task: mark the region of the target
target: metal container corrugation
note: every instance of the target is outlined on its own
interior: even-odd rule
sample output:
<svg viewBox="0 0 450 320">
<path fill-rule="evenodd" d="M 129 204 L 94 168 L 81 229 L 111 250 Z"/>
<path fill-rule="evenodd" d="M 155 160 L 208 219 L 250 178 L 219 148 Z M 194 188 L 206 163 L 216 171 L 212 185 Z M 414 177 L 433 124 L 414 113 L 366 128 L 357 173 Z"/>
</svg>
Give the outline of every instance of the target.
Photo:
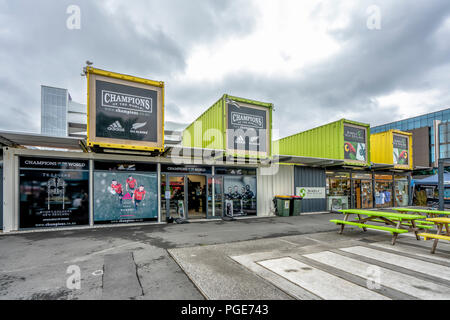
<svg viewBox="0 0 450 320">
<path fill-rule="evenodd" d="M 269 128 L 269 141 L 271 141 L 272 131 L 272 114 L 273 106 L 271 103 L 267 103 L 233 96 L 225 94 L 183 131 L 182 140 L 182 145 L 187 147 L 222 150 L 227 151 L 226 136 L 227 125 L 226 121 L 227 117 L 226 112 L 226 100 L 231 99 L 234 101 L 256 106 L 263 107 L 268 109 Z M 236 153 L 230 154 L 226 152 L 226 155 L 251 157 L 252 156 Z M 265 157 L 271 157 L 271 142 L 268 145 L 268 151 Z"/>
<path fill-rule="evenodd" d="M 413 146 L 412 133 L 405 132 L 397 130 L 390 130 L 388 131 L 371 135 L 370 139 L 371 143 L 371 152 L 372 162 L 376 163 L 389 164 L 394 165 L 394 158 L 393 154 L 394 150 L 393 143 L 394 139 L 394 135 L 404 136 L 408 138 L 408 146 L 409 150 L 408 154 L 408 165 L 396 165 L 394 166 L 396 169 L 413 170 Z"/>
<path fill-rule="evenodd" d="M 343 119 L 315 128 L 287 137 L 274 142 L 273 149 L 278 151 L 278 155 L 285 155 L 320 158 L 344 160 L 344 125 L 347 124 L 355 126 L 366 128 L 366 138 L 367 158 L 365 162 L 349 162 L 348 165 L 363 166 L 370 166 L 370 139 L 367 138 L 370 136 L 370 126 L 371 125 Z"/>
<path fill-rule="evenodd" d="M 299 166 L 295 166 L 294 177 L 294 187 L 295 191 L 297 187 L 315 187 L 326 188 L 326 173 L 325 169 L 321 168 L 314 168 Z M 317 212 L 326 211 L 326 198 L 321 199 L 302 199 L 302 208 L 301 212 Z"/>
<path fill-rule="evenodd" d="M 273 166 L 269 168 L 257 168 L 257 200 L 258 216 L 274 216 L 274 206 L 272 200 L 276 195 L 294 195 L 294 166 L 290 165 L 282 165 L 278 166 Z"/>
</svg>

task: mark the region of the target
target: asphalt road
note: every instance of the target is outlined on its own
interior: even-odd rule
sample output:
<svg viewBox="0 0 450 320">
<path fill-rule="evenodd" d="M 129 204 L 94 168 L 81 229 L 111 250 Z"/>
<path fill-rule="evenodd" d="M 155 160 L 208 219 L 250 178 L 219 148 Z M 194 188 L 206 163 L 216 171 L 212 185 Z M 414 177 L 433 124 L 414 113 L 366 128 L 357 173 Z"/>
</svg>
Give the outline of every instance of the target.
<svg viewBox="0 0 450 320">
<path fill-rule="evenodd" d="M 233 222 L 215 221 L 184 224 L 131 226 L 50 232 L 26 233 L 0 236 L 0 299 L 205 299 L 168 253 L 167 249 L 230 243 L 248 240 L 265 239 L 286 236 L 309 234 L 336 230 L 336 226 L 328 221 L 339 216 L 332 214 L 320 214 L 295 217 L 276 217 L 238 220 Z M 80 289 L 71 287 L 71 280 L 76 279 L 76 271 L 79 267 L 81 278 Z"/>
</svg>

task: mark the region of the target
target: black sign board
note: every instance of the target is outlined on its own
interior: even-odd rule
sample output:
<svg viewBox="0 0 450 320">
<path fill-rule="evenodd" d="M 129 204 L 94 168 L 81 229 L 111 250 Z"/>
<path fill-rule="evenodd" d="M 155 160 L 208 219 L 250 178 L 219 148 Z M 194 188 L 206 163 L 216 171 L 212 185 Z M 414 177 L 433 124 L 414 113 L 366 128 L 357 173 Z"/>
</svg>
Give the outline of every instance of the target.
<svg viewBox="0 0 450 320">
<path fill-rule="evenodd" d="M 158 124 L 157 91 L 115 83 L 96 80 L 96 137 L 136 141 L 158 142 Z"/>
<path fill-rule="evenodd" d="M 41 169 L 69 170 L 89 170 L 89 161 L 87 160 L 57 159 L 51 158 L 44 158 L 24 157 L 20 157 L 20 168 Z"/>
<path fill-rule="evenodd" d="M 215 174 L 218 175 L 239 175 L 237 176 L 246 175 L 256 175 L 256 169 L 254 168 L 243 168 L 223 167 L 216 167 L 215 170 Z"/>
<path fill-rule="evenodd" d="M 20 168 L 20 207 L 19 228 L 45 228 L 87 225 L 89 224 L 89 172 L 85 170 L 73 169 L 67 169 L 63 166 L 60 166 L 58 160 L 39 160 L 33 164 L 23 158 L 23 165 L 31 166 L 28 168 Z M 73 164 L 82 164 L 82 162 L 69 161 Z M 49 166 L 45 169 L 41 166 Z"/>
<path fill-rule="evenodd" d="M 103 161 L 96 161 L 95 160 L 94 165 L 95 170 L 110 171 L 123 171 L 146 172 L 153 172 L 157 171 L 157 166 L 156 164 L 148 163 L 122 163 Z"/>
<path fill-rule="evenodd" d="M 393 144 L 394 148 L 403 149 L 408 149 L 408 138 L 406 137 L 395 135 L 393 137 Z"/>
<path fill-rule="evenodd" d="M 242 106 L 234 102 L 227 103 L 228 109 L 227 138 L 228 144 L 228 149 L 235 150 L 263 152 L 267 152 L 267 111 L 262 109 Z"/>
<path fill-rule="evenodd" d="M 173 172 L 174 173 L 198 174 L 211 174 L 212 172 L 212 168 L 210 167 L 198 166 L 187 166 L 167 165 L 161 165 L 161 172 L 165 172 L 169 173 Z"/>
<path fill-rule="evenodd" d="M 365 131 L 363 128 L 359 128 L 348 126 L 344 126 L 344 139 L 345 141 L 354 142 L 364 143 L 366 142 L 365 137 Z"/>
<path fill-rule="evenodd" d="M 344 159 L 360 161 L 367 161 L 366 137 L 366 133 L 364 128 L 360 128 L 352 126 L 348 126 L 344 125 Z"/>
</svg>

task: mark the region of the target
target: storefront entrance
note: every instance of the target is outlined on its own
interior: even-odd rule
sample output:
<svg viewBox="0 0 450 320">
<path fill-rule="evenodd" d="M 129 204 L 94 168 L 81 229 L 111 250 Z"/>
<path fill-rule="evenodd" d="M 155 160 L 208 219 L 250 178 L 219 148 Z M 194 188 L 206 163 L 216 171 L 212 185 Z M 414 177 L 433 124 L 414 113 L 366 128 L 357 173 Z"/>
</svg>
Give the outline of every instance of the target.
<svg viewBox="0 0 450 320">
<path fill-rule="evenodd" d="M 204 219 L 208 217 L 208 207 L 207 205 L 208 191 L 206 186 L 207 176 L 203 175 L 177 175 L 163 174 L 161 183 L 162 193 L 162 208 L 167 217 L 191 219 Z"/>
<path fill-rule="evenodd" d="M 366 209 L 373 208 L 373 196 L 372 177 L 372 173 L 352 173 L 352 178 L 353 190 L 352 194 L 353 198 L 352 204 L 353 203 L 352 207 L 358 209 Z"/>
<path fill-rule="evenodd" d="M 200 219 L 204 219 L 209 218 L 212 213 L 211 189 L 212 167 L 194 166 L 183 166 L 161 165 L 161 212 L 163 217 L 169 218 Z"/>
<path fill-rule="evenodd" d="M 370 180 L 355 180 L 353 181 L 354 185 L 354 205 L 356 209 L 366 209 L 373 208 L 372 185 L 372 181 Z"/>
</svg>

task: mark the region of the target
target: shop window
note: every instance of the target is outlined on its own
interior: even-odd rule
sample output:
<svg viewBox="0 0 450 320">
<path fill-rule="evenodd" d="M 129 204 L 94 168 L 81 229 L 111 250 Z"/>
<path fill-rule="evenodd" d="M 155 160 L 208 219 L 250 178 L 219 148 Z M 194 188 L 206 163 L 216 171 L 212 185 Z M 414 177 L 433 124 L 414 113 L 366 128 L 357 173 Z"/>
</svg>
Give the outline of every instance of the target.
<svg viewBox="0 0 450 320">
<path fill-rule="evenodd" d="M 152 164 L 120 163 L 113 163 L 96 161 L 94 175 L 94 224 L 125 223 L 151 221 L 157 221 L 158 215 L 158 186 L 156 169 L 156 165 Z"/>
<path fill-rule="evenodd" d="M 223 183 L 225 203 L 225 210 L 227 210 L 227 216 L 233 211 L 233 216 L 240 216 L 255 215 L 257 214 L 256 191 L 256 176 L 242 175 L 244 176 L 225 176 L 223 179 Z"/>
<path fill-rule="evenodd" d="M 20 157 L 20 180 L 19 184 L 20 192 L 20 205 L 19 228 L 44 228 L 89 225 L 89 163 L 85 160 L 38 158 L 34 158 Z"/>
<path fill-rule="evenodd" d="M 333 211 L 350 208 L 350 196 L 351 194 L 350 173 L 344 172 L 339 173 L 327 172 L 327 180 L 326 184 L 327 194 L 327 210 Z"/>
<path fill-rule="evenodd" d="M 381 208 L 392 207 L 393 205 L 393 193 L 392 195 L 393 184 L 392 180 L 378 180 L 376 181 L 375 182 L 375 207 L 377 208 Z"/>
<path fill-rule="evenodd" d="M 395 197 L 395 206 L 401 207 L 405 207 L 408 206 L 409 202 L 408 181 L 407 177 L 403 176 L 396 176 L 395 179 L 395 191 L 394 189 Z"/>
</svg>

